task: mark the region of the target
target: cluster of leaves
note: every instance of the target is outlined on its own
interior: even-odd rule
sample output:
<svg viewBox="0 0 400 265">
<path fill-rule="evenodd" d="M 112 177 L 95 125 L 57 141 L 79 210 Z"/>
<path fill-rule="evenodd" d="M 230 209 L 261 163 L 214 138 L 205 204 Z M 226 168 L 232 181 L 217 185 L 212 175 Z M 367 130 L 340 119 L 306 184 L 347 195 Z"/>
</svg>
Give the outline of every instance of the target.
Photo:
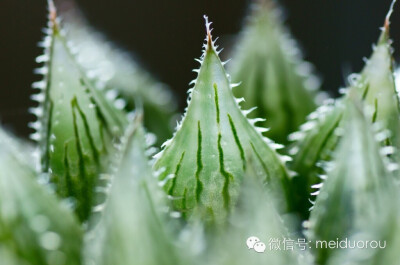
<svg viewBox="0 0 400 265">
<path fill-rule="evenodd" d="M 340 98 L 322 101 L 324 94 L 318 91 L 318 82 L 309 63 L 303 62 L 300 52 L 284 27 L 275 2 L 266 0 L 255 1 L 251 14 L 232 56 L 231 77 L 227 74 L 205 16 L 207 32 L 197 76 L 189 90 L 188 106 L 171 139 L 165 142 L 156 156 L 158 143 L 171 133 L 169 128 L 175 109 L 170 92 L 142 70 L 124 54 L 91 30 L 73 9 L 63 15 L 63 20 L 59 19 L 53 2 L 49 0 L 49 23 L 43 43 L 44 53 L 36 59 L 43 66 L 36 70 L 44 79 L 32 85 L 39 92 L 32 95 L 38 106 L 32 110 L 38 120 L 30 124 L 35 131 L 31 138 L 38 144 L 31 145 L 0 129 L 0 262 L 9 265 L 162 264 L 399 264 L 400 231 L 398 171 L 400 140 L 400 113 L 389 34 L 389 22 L 393 4 L 387 17 L 380 37 L 362 72 L 349 76 L 349 84 Z M 266 241 L 289 239 L 307 242 L 347 240 L 369 242 L 374 241 L 385 242 L 386 248 L 345 249 L 311 246 L 305 249 L 269 250 L 260 254 L 246 248 L 246 238 L 256 235 Z M 271 127 L 270 131 L 255 124 Z M 257 109 L 241 110 L 255 105 Z"/>
</svg>

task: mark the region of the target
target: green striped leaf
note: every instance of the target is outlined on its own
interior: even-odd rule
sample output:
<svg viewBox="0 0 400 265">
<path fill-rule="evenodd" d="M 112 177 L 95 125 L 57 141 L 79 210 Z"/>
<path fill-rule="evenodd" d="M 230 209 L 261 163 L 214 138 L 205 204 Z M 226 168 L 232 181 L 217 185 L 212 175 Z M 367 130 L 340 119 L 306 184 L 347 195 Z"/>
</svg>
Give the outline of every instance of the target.
<svg viewBox="0 0 400 265">
<path fill-rule="evenodd" d="M 320 190 L 316 186 L 318 195 L 307 226 L 309 239 L 312 243 L 319 240 L 328 241 L 340 241 L 353 236 L 362 238 L 366 240 L 375 240 L 384 239 L 389 235 L 398 214 L 397 209 L 396 190 L 394 186 L 394 177 L 386 169 L 387 159 L 381 155 L 381 147 L 375 138 L 375 133 L 372 129 L 370 123 L 361 111 L 359 106 L 349 100 L 346 104 L 344 123 L 345 133 L 334 156 L 334 164 Z M 318 264 L 324 264 L 335 253 L 342 250 L 338 248 L 321 247 L 313 249 Z"/>
<path fill-rule="evenodd" d="M 291 134 L 290 139 L 296 142 L 289 148 L 289 154 L 293 156 L 293 161 L 289 162 L 289 167 L 297 173 L 298 175 L 293 178 L 293 186 L 296 190 L 296 209 L 300 212 L 303 219 L 307 219 L 311 205 L 309 200 L 310 196 L 313 192 L 312 186 L 319 183 L 325 178 L 326 170 L 326 163 L 332 159 L 332 153 L 336 148 L 340 138 L 336 130 L 342 126 L 343 110 L 343 104 L 341 98 L 340 100 L 327 102 L 321 106 L 310 116 L 308 121 L 301 126 L 301 131 Z"/>
<path fill-rule="evenodd" d="M 157 135 L 157 146 L 159 146 L 172 135 L 175 124 L 176 110 L 177 105 L 169 88 L 155 79 L 150 73 L 142 69 L 134 60 L 128 51 L 123 51 L 90 26 L 76 8 L 72 8 L 62 13 L 65 31 L 68 39 L 73 42 L 76 48 L 78 61 L 81 66 L 87 71 L 91 77 L 96 77 L 96 85 L 107 91 L 106 95 L 112 99 L 116 98 L 119 105 L 130 111 L 134 109 L 137 104 L 144 108 L 144 123 L 147 129 Z"/>
<path fill-rule="evenodd" d="M 289 186 L 289 175 L 284 165 L 285 157 L 280 157 L 275 151 L 276 145 L 262 135 L 265 129 L 252 126 L 260 119 L 250 120 L 245 117 L 250 111 L 241 111 L 237 101 L 234 97 L 231 90 L 233 86 L 229 81 L 210 35 L 208 31 L 197 79 L 193 82 L 194 86 L 190 91 L 189 104 L 186 113 L 173 138 L 165 143 L 163 151 L 156 156 L 155 170 L 163 170 L 160 177 L 166 191 L 174 198 L 174 208 L 182 212 L 184 217 L 188 217 L 194 212 L 203 216 L 204 220 L 218 223 L 223 222 L 237 201 L 244 172 L 247 167 L 253 167 L 259 178 L 267 182 L 278 198 L 279 202 L 283 209 L 289 207 L 291 194 Z M 248 156 L 255 156 L 254 160 L 249 161 Z"/>
<path fill-rule="evenodd" d="M 342 128 L 341 121 L 345 111 L 340 107 L 348 95 L 352 95 L 365 103 L 369 110 L 368 113 L 369 120 L 382 130 L 381 139 L 383 146 L 392 146 L 396 148 L 400 148 L 399 136 L 400 128 L 400 114 L 398 98 L 394 82 L 392 51 L 389 36 L 389 26 L 388 17 L 378 42 L 374 49 L 372 56 L 367 60 L 364 68 L 360 74 L 354 74 L 349 77 L 349 87 L 342 98 L 333 103 L 330 101 L 322 106 L 316 111 L 310 115 L 307 123 L 303 124 L 300 131 L 291 135 L 290 139 L 295 141 L 291 148 L 290 152 L 293 158 L 293 162 L 289 167 L 300 175 L 294 180 L 302 193 L 298 195 L 300 202 L 299 207 L 303 209 L 304 216 L 307 216 L 306 209 L 311 205 L 307 202 L 308 198 L 304 191 L 311 193 L 311 186 L 318 183 L 320 180 L 318 176 L 325 173 L 323 164 L 331 159 L 332 152 L 334 151 L 341 137 L 335 132 L 337 128 Z M 339 129 L 340 132 L 348 133 Z M 390 151 L 392 149 L 388 148 L 386 150 Z M 320 165 L 322 161 L 322 169 Z"/>
<path fill-rule="evenodd" d="M 351 75 L 351 83 L 350 93 L 357 93 L 371 107 L 372 115 L 372 122 L 378 122 L 381 127 L 390 131 L 390 135 L 385 145 L 391 145 L 400 148 L 400 118 L 399 98 L 396 89 L 394 77 L 393 60 L 392 56 L 393 52 L 389 35 L 389 18 L 387 18 L 381 35 L 376 46 L 373 47 L 374 51 L 370 59 L 366 61 L 366 65 L 360 75 Z"/>
<path fill-rule="evenodd" d="M 75 204 L 76 213 L 81 221 L 87 220 L 94 204 L 98 204 L 94 188 L 99 184 L 99 175 L 107 173 L 110 162 L 110 157 L 115 151 L 114 145 L 122 134 L 127 121 L 124 113 L 116 108 L 113 104 L 106 100 L 101 91 L 93 86 L 93 81 L 88 79 L 87 75 L 76 62 L 73 49 L 63 34 L 61 26 L 57 20 L 54 7 L 51 3 L 48 33 L 41 44 L 45 49 L 44 55 L 38 57 L 37 62 L 44 62 L 44 66 L 35 72 L 45 75 L 43 80 L 32 85 L 41 91 L 31 97 L 39 102 L 39 106 L 31 111 L 38 116 L 38 121 L 30 125 L 36 129 L 36 133 L 32 135 L 32 139 L 37 140 L 40 145 L 42 172 L 48 174 L 50 182 L 54 184 L 57 192 L 62 198 L 70 198 Z"/>
<path fill-rule="evenodd" d="M 288 31 L 283 25 L 282 18 L 274 0 L 259 0 L 254 2 L 251 14 L 237 43 L 237 47 L 232 55 L 233 58 L 231 68 L 233 82 L 242 82 L 242 86 L 235 90 L 234 94 L 245 99 L 243 106 L 247 107 L 258 106 L 252 116 L 266 118 L 262 125 L 271 129 L 266 135 L 279 143 L 286 143 L 288 135 L 296 130 L 306 120 L 306 116 L 316 108 L 319 84 L 319 80 L 312 73 L 313 68 L 311 64 L 303 61 L 300 50 Z"/>
</svg>

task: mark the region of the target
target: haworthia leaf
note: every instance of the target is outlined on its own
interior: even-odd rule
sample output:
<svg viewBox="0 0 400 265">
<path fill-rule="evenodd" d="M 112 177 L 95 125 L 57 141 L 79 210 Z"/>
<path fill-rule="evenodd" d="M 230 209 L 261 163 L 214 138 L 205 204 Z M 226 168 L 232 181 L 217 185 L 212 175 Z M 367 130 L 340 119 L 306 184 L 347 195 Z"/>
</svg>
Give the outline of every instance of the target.
<svg viewBox="0 0 400 265">
<path fill-rule="evenodd" d="M 386 169 L 384 158 L 381 154 L 379 144 L 376 140 L 370 124 L 363 115 L 358 106 L 351 102 L 347 102 L 345 112 L 345 118 L 344 130 L 346 131 L 334 156 L 334 165 L 318 194 L 308 225 L 308 233 L 310 242 L 327 241 L 341 241 L 353 235 L 363 235 L 364 240 L 371 240 L 374 235 L 373 231 L 380 231 L 379 236 L 388 235 L 393 221 L 397 216 L 397 203 L 393 177 Z M 318 264 L 325 264 L 326 260 L 335 252 L 335 248 L 325 247 L 315 247 L 314 252 Z"/>
<path fill-rule="evenodd" d="M 386 20 L 383 31 L 371 57 L 367 62 L 365 67 L 359 76 L 355 75 L 351 76 L 351 79 L 355 79 L 350 89 L 350 93 L 353 93 L 357 90 L 359 96 L 370 106 L 373 113 L 372 118 L 372 122 L 377 122 L 384 128 L 390 131 L 390 136 L 387 144 L 400 148 L 400 136 L 398 132 L 400 132 L 400 115 L 399 98 L 397 94 L 394 77 L 393 62 L 391 42 L 389 35 L 389 21 Z"/>
<path fill-rule="evenodd" d="M 230 219 L 230 225 L 226 227 L 222 231 L 218 231 L 212 239 L 208 253 L 211 257 L 211 264 L 227 265 L 252 264 L 313 264 L 308 249 L 300 250 L 295 242 L 300 242 L 297 238 L 290 234 L 290 230 L 294 230 L 293 226 L 288 230 L 282 218 L 276 210 L 274 203 L 274 197 L 266 191 L 269 189 L 253 177 L 258 174 L 247 170 L 237 209 Z M 289 245 L 293 242 L 292 249 Z M 286 250 L 283 248 L 287 246 Z"/>
<path fill-rule="evenodd" d="M 293 160 L 289 164 L 290 168 L 295 171 L 298 175 L 293 178 L 293 186 L 296 190 L 296 207 L 305 220 L 308 216 L 311 205 L 309 200 L 310 196 L 313 191 L 312 186 L 322 181 L 326 173 L 324 163 L 331 160 L 333 150 L 335 149 L 340 138 L 336 130 L 341 126 L 343 114 L 342 100 L 326 102 L 321 106 L 309 117 L 308 122 L 301 126 L 301 131 L 291 134 L 290 139 L 296 141 L 290 149 L 289 153 L 293 156 Z"/>
<path fill-rule="evenodd" d="M 201 59 L 201 65 L 194 87 L 191 91 L 187 111 L 174 137 L 164 144 L 164 149 L 157 157 L 155 168 L 164 170 L 160 177 L 165 184 L 165 190 L 174 198 L 174 206 L 186 217 L 195 211 L 205 215 L 204 219 L 222 223 L 237 201 L 244 172 L 247 167 L 253 167 L 259 178 L 267 182 L 281 199 L 279 202 L 284 209 L 290 203 L 289 176 L 283 162 L 284 159 L 275 152 L 274 147 L 270 140 L 262 137 L 263 128 L 256 128 L 252 124 L 258 120 L 248 120 L 245 112 L 241 111 L 231 91 L 232 87 L 212 41 L 210 32 L 208 32 L 204 53 Z M 257 158 L 251 161 L 247 160 L 250 155 Z"/>
<path fill-rule="evenodd" d="M 90 78 L 96 77 L 96 86 L 108 91 L 107 94 L 110 98 L 121 96 L 124 98 L 118 98 L 116 102 L 119 107 L 125 107 L 131 111 L 139 102 L 143 107 L 145 115 L 144 120 L 146 128 L 157 135 L 157 141 L 160 145 L 166 140 L 172 136 L 175 119 L 176 103 L 171 92 L 167 86 L 154 79 L 149 73 L 145 71 L 134 61 L 129 53 L 123 51 L 118 48 L 99 33 L 89 26 L 81 14 L 76 9 L 72 9 L 67 12 L 63 13 L 64 25 L 68 39 L 72 41 L 77 52 L 78 63 L 85 69 L 89 71 Z"/>
<path fill-rule="evenodd" d="M 302 61 L 299 49 L 287 30 L 283 26 L 282 20 L 273 0 L 261 0 L 254 3 L 252 14 L 243 31 L 238 42 L 236 51 L 234 50 L 231 70 L 233 82 L 242 82 L 242 86 L 233 92 L 237 97 L 244 97 L 245 101 L 243 106 L 247 107 L 258 106 L 252 115 L 267 119 L 262 125 L 270 128 L 266 135 L 279 143 L 286 143 L 288 134 L 296 130 L 306 120 L 306 116 L 316 108 L 317 104 L 319 81 L 312 73 L 312 65 Z"/>
<path fill-rule="evenodd" d="M 388 19 L 383 30 L 383 31 L 370 59 L 367 62 L 360 75 L 350 75 L 350 84 L 345 96 L 333 104 L 324 105 L 318 110 L 310 115 L 308 122 L 303 125 L 301 131 L 290 135 L 296 142 L 292 148 L 293 163 L 290 168 L 298 173 L 299 177 L 294 179 L 299 185 L 302 183 L 308 185 L 305 187 L 300 187 L 299 190 L 311 190 L 311 186 L 319 182 L 318 174 L 324 173 L 318 166 L 318 162 L 330 160 L 331 154 L 335 148 L 339 138 L 335 131 L 336 129 L 341 127 L 341 120 L 343 116 L 343 110 L 338 108 L 343 98 L 347 98 L 350 94 L 364 101 L 371 111 L 369 120 L 377 125 L 383 130 L 387 130 L 391 136 L 382 145 L 393 146 L 400 149 L 400 142 L 398 138 L 400 127 L 400 113 L 397 93 L 395 88 L 392 64 L 392 52 L 389 37 Z M 300 203 L 306 208 L 308 198 L 303 196 L 303 201 Z"/>
<path fill-rule="evenodd" d="M 76 203 L 76 212 L 82 222 L 88 219 L 93 205 L 96 204 L 95 187 L 98 183 L 99 174 L 107 172 L 110 154 L 115 151 L 114 145 L 122 134 L 126 121 L 124 113 L 116 108 L 102 96 L 102 92 L 95 88 L 78 65 L 59 24 L 56 20 L 55 10 L 51 8 L 48 34 L 42 43 L 45 48 L 45 54 L 37 58 L 39 62 L 45 62 L 44 66 L 36 71 L 45 76 L 43 81 L 35 83 L 33 87 L 42 90 L 39 94 L 32 96 L 40 103 L 38 108 L 32 110 L 37 116 L 39 120 L 32 125 L 37 131 L 32 138 L 38 140 L 41 150 L 41 156 L 42 172 L 49 174 L 50 182 L 54 184 L 57 192 L 61 197 L 73 199 Z"/>
<path fill-rule="evenodd" d="M 113 181 L 100 223 L 92 232 L 92 239 L 88 243 L 88 248 L 92 247 L 92 244 L 98 244 L 97 249 L 94 250 L 92 258 L 88 257 L 93 264 L 106 265 L 122 264 L 126 265 L 141 264 L 151 265 L 166 264 L 179 264 L 177 259 L 173 244 L 174 238 L 169 232 L 171 223 L 167 218 L 165 210 L 167 200 L 165 194 L 158 185 L 158 180 L 153 174 L 148 160 L 145 154 L 147 148 L 144 131 L 137 119 L 134 124 L 130 127 L 122 143 L 124 152 L 120 167 Z"/>
<path fill-rule="evenodd" d="M 38 184 L 33 170 L 20 161 L 19 154 L 15 152 L 14 147 L 10 145 L 9 138 L 0 135 L 0 250 L 0 258 L 1 264 L 36 265 L 52 265 L 56 264 L 63 265 L 77 265 L 81 264 L 82 231 L 72 212 L 58 202 L 55 196 L 51 195 L 48 190 Z"/>
</svg>

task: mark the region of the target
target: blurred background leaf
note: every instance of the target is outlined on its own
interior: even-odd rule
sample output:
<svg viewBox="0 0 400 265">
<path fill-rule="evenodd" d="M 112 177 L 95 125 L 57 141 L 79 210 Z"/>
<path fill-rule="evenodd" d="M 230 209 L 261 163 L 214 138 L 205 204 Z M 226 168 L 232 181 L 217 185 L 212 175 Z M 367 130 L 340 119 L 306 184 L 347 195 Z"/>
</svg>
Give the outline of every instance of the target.
<svg viewBox="0 0 400 265">
<path fill-rule="evenodd" d="M 14 142 L 0 132 L 0 251 L 0 259 L 3 264 L 14 264 L 45 265 L 55 264 L 62 265 L 80 265 L 82 261 L 82 230 L 72 211 L 62 204 L 52 192 L 50 186 L 44 187 L 38 183 L 38 178 L 34 171 L 25 162 L 20 159 L 20 150 L 14 147 Z"/>
</svg>

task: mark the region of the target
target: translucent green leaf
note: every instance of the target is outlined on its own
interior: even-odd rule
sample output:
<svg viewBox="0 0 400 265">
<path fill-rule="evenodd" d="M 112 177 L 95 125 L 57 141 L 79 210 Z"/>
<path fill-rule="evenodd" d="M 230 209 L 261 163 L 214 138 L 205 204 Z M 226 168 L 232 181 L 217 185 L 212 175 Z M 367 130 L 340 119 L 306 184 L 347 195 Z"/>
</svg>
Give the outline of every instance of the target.
<svg viewBox="0 0 400 265">
<path fill-rule="evenodd" d="M 64 206 L 60 205 L 55 196 L 38 184 L 33 170 L 19 159 L 20 154 L 16 153 L 8 138 L 0 134 L 0 245 L 0 258 L 1 264 L 36 265 L 61 265 L 65 264 L 77 265 L 81 264 L 82 230 L 71 212 Z"/>
<path fill-rule="evenodd" d="M 341 121 L 344 114 L 341 102 L 347 98 L 350 94 L 362 100 L 368 107 L 369 111 L 368 115 L 370 121 L 374 123 L 384 132 L 380 135 L 383 146 L 393 146 L 400 149 L 399 133 L 400 131 L 400 114 L 398 98 L 394 82 L 394 77 L 392 63 L 392 49 L 390 43 L 389 36 L 388 19 L 383 30 L 383 31 L 370 59 L 366 61 L 366 65 L 360 74 L 354 74 L 349 77 L 349 87 L 342 98 L 333 103 L 330 101 L 311 114 L 307 122 L 301 126 L 301 130 L 291 135 L 290 139 L 296 141 L 293 145 L 290 151 L 293 158 L 293 162 L 290 166 L 293 171 L 297 172 L 300 175 L 294 179 L 302 194 L 298 194 L 300 201 L 299 208 L 302 208 L 306 217 L 305 208 L 311 206 L 307 202 L 308 198 L 304 191 L 311 192 L 311 186 L 319 182 L 318 175 L 324 174 L 324 162 L 329 161 L 332 153 L 335 149 L 340 138 L 336 132 L 348 133 L 338 128 L 342 128 Z M 385 150 L 390 151 L 391 147 Z"/>
<path fill-rule="evenodd" d="M 317 240 L 334 241 L 340 241 L 355 235 L 366 240 L 378 240 L 387 237 L 390 233 L 393 223 L 397 216 L 397 199 L 393 176 L 386 170 L 386 159 L 381 154 L 381 148 L 376 139 L 370 124 L 357 106 L 352 102 L 347 102 L 345 111 L 344 126 L 345 133 L 334 156 L 334 164 L 320 190 L 316 186 L 318 195 L 309 219 L 308 228 L 309 239 L 317 244 Z M 319 247 L 313 249 L 318 264 L 323 264 L 336 251 L 341 251 L 340 248 Z"/>
<path fill-rule="evenodd" d="M 374 52 L 370 59 L 367 62 L 365 67 L 359 76 L 354 75 L 349 78 L 353 79 L 351 83 L 350 93 L 354 93 L 357 89 L 358 93 L 367 104 L 372 107 L 373 114 L 372 117 L 372 121 L 379 123 L 381 127 L 390 131 L 390 136 L 386 144 L 400 148 L 400 118 L 399 100 L 395 85 L 394 76 L 392 51 L 391 42 L 389 38 L 389 22 L 386 23 L 377 45 L 374 48 Z"/>
<path fill-rule="evenodd" d="M 89 80 L 77 63 L 71 46 L 63 34 L 60 24 L 56 20 L 55 9 L 51 6 L 48 34 L 41 44 L 45 49 L 45 53 L 37 58 L 37 62 L 44 62 L 44 66 L 35 72 L 45 75 L 43 80 L 33 84 L 34 88 L 41 89 L 40 93 L 32 96 L 40 105 L 31 111 L 38 116 L 38 121 L 31 125 L 37 132 L 31 136 L 40 143 L 42 172 L 49 175 L 50 182 L 54 184 L 57 192 L 62 198 L 70 198 L 75 202 L 77 215 L 81 221 L 87 220 L 93 205 L 98 204 L 95 192 L 95 187 L 98 183 L 99 174 L 107 173 L 110 162 L 110 156 L 115 150 L 114 144 L 118 142 L 127 121 L 124 113 L 119 110 L 103 97 L 102 91 L 92 86 L 93 81 Z"/>
<path fill-rule="evenodd" d="M 293 233 L 294 227 L 287 227 L 289 220 L 285 223 L 277 211 L 274 202 L 275 198 L 268 192 L 268 187 L 266 187 L 258 180 L 253 178 L 257 175 L 255 172 L 247 171 L 237 209 L 230 219 L 229 225 L 223 229 L 215 232 L 213 237 L 211 237 L 211 248 L 207 250 L 208 254 L 211 258 L 211 264 L 227 265 L 254 264 L 312 264 L 312 260 L 308 249 L 300 250 L 297 246 L 298 239 Z M 262 246 L 249 248 L 247 240 L 251 237 L 257 237 L 260 241 L 266 247 L 263 253 L 256 252 L 262 250 Z M 289 244 L 291 239 L 293 244 L 293 249 L 290 249 Z M 280 250 L 274 248 L 279 245 Z M 284 243 L 287 247 L 286 251 Z"/>
<path fill-rule="evenodd" d="M 288 31 L 283 25 L 282 19 L 275 2 L 271 0 L 255 1 L 252 11 L 232 56 L 233 57 L 231 70 L 233 82 L 242 82 L 242 85 L 233 93 L 239 97 L 244 97 L 245 101 L 243 107 L 258 106 L 252 115 L 267 119 L 262 125 L 271 128 L 266 135 L 279 143 L 286 143 L 288 134 L 296 130 L 306 120 L 306 116 L 316 108 L 318 91 L 319 81 L 312 73 L 313 65 L 302 61 L 300 50 Z"/>
<path fill-rule="evenodd" d="M 179 264 L 177 258 L 173 244 L 174 236 L 170 234 L 171 224 L 167 217 L 166 206 L 167 197 L 158 184 L 158 180 L 153 174 L 148 160 L 145 154 L 147 148 L 145 134 L 141 122 L 137 121 L 130 127 L 122 144 L 124 148 L 120 168 L 114 177 L 108 198 L 105 204 L 103 214 L 99 225 L 91 232 L 87 247 L 92 249 L 92 255 L 88 257 L 89 261 L 98 264 L 110 265 L 119 264 L 129 265 L 138 264 L 154 265 L 163 264 Z"/>
<path fill-rule="evenodd" d="M 342 122 L 343 112 L 342 100 L 335 101 L 327 102 L 316 110 L 305 124 L 301 125 L 301 131 L 291 134 L 289 139 L 297 141 L 290 147 L 289 154 L 293 156 L 293 161 L 289 162 L 289 167 L 297 173 L 298 175 L 293 178 L 293 186 L 296 190 L 297 209 L 305 220 L 308 216 L 311 205 L 309 201 L 310 196 L 313 192 L 312 186 L 319 183 L 324 179 L 326 173 L 324 163 L 331 160 L 333 151 L 336 148 L 340 138 L 336 130 L 341 126 Z"/>
<path fill-rule="evenodd" d="M 122 106 L 126 105 L 126 109 L 132 110 L 139 101 L 143 107 L 145 115 L 144 120 L 146 128 L 157 135 L 157 142 L 159 147 L 166 140 L 172 136 L 173 130 L 173 126 L 175 126 L 176 103 L 171 92 L 167 86 L 155 80 L 153 76 L 144 70 L 137 64 L 129 53 L 121 50 L 94 29 L 90 27 L 81 14 L 76 9 L 72 9 L 67 12 L 62 13 L 65 31 L 68 39 L 73 42 L 77 51 L 77 58 L 79 63 L 84 69 L 88 70 L 91 77 L 97 77 L 97 81 L 96 86 L 103 88 L 111 98 L 117 97 L 117 102 Z"/>
<path fill-rule="evenodd" d="M 156 156 L 157 160 L 155 166 L 157 170 L 163 170 L 160 176 L 165 189 L 171 196 L 175 197 L 174 202 L 175 209 L 181 210 L 184 217 L 191 215 L 194 211 L 203 215 L 205 220 L 218 222 L 223 222 L 237 201 L 244 172 L 247 167 L 253 167 L 258 177 L 268 183 L 279 199 L 279 203 L 283 210 L 289 206 L 291 193 L 289 189 L 289 175 L 284 165 L 285 157 L 280 157 L 275 151 L 276 146 L 268 138 L 263 138 L 262 133 L 265 129 L 252 126 L 260 119 L 250 120 L 245 117 L 249 111 L 241 111 L 237 101 L 232 94 L 232 87 L 212 41 L 210 32 L 208 32 L 204 53 L 202 57 L 198 77 L 190 91 L 189 104 L 186 113 L 173 138 L 165 143 L 163 151 Z M 257 158 L 251 161 L 247 160 L 250 155 Z"/>
</svg>

